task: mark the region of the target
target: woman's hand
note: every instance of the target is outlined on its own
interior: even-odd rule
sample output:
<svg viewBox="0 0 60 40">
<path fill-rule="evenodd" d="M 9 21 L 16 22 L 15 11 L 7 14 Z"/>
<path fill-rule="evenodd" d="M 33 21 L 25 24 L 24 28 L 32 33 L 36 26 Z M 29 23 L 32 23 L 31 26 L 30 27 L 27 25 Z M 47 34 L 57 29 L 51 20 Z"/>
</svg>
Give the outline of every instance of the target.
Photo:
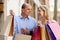
<svg viewBox="0 0 60 40">
<path fill-rule="evenodd" d="M 48 22 L 48 18 L 47 20 L 44 16 L 42 19 L 42 23 L 45 24 L 49 23 Z"/>
<path fill-rule="evenodd" d="M 37 24 L 37 26 L 40 26 L 40 21 L 38 21 Z"/>
</svg>

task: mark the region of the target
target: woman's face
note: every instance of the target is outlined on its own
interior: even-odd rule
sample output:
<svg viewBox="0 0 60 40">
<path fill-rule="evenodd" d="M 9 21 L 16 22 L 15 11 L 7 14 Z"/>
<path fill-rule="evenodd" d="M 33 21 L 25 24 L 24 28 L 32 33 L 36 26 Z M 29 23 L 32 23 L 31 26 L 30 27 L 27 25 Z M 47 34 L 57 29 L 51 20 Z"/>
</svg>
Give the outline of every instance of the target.
<svg viewBox="0 0 60 40">
<path fill-rule="evenodd" d="M 44 12 L 40 7 L 38 10 L 38 17 L 43 17 L 44 16 Z"/>
</svg>

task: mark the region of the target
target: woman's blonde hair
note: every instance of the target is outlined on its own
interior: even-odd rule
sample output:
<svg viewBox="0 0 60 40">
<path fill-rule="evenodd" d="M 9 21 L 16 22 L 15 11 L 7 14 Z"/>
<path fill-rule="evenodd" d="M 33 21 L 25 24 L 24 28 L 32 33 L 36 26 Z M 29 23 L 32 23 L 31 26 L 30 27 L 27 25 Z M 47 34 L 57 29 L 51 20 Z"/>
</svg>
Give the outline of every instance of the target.
<svg viewBox="0 0 60 40">
<path fill-rule="evenodd" d="M 40 9 L 44 12 L 44 16 L 47 20 L 48 16 L 48 11 L 46 10 L 48 10 L 47 6 L 43 5 L 41 5 L 38 9 L 38 10 Z"/>
</svg>

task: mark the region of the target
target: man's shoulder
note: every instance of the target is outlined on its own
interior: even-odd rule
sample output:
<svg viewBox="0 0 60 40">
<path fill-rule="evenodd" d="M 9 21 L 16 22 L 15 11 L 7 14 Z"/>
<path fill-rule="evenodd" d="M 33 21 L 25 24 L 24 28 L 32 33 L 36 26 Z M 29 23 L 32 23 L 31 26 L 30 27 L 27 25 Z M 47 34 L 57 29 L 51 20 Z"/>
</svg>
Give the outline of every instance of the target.
<svg viewBox="0 0 60 40">
<path fill-rule="evenodd" d="M 14 16 L 14 20 L 18 20 L 19 18 L 19 16 Z"/>
<path fill-rule="evenodd" d="M 30 20 L 34 20 L 35 22 L 36 19 L 30 16 L 29 17 Z"/>
<path fill-rule="evenodd" d="M 19 16 L 14 16 L 14 18 L 19 18 Z"/>
</svg>

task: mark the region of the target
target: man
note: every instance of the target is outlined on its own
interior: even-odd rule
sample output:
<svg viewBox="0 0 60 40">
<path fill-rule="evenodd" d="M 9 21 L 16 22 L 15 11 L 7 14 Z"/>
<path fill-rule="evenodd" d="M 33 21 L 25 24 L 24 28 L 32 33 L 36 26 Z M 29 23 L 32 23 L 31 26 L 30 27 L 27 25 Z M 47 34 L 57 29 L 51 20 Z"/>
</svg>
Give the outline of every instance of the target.
<svg viewBox="0 0 60 40">
<path fill-rule="evenodd" d="M 36 27 L 36 23 L 35 19 L 30 16 L 29 16 L 31 12 L 32 8 L 30 4 L 25 3 L 22 5 L 22 8 L 21 12 L 22 12 L 20 16 L 14 16 L 14 34 L 24 34 L 28 35 L 32 34 L 31 31 Z"/>
</svg>

